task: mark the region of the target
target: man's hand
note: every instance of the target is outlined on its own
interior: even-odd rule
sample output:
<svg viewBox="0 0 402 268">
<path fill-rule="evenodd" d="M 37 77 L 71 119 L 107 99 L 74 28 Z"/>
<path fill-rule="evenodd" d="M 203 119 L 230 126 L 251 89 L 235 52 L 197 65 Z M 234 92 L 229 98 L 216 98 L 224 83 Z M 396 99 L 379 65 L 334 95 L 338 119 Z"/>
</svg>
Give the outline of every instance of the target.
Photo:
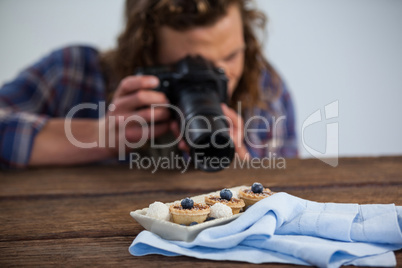
<svg viewBox="0 0 402 268">
<path fill-rule="evenodd" d="M 235 148 L 236 152 L 240 158 L 240 159 L 249 158 L 248 150 L 245 146 L 244 141 L 244 122 L 241 116 L 237 114 L 234 110 L 230 108 L 225 104 L 221 104 L 222 109 L 226 117 L 230 127 L 230 136 L 235 144 Z"/>
<path fill-rule="evenodd" d="M 124 124 L 124 136 L 127 142 L 134 143 L 139 142 L 145 133 L 149 133 L 146 138 L 157 137 L 166 133 L 170 127 L 170 113 L 167 107 L 155 107 L 152 114 L 151 105 L 165 104 L 169 103 L 164 93 L 151 90 L 158 86 L 159 80 L 154 76 L 130 76 L 123 79 L 120 83 L 114 95 L 106 116 L 99 121 L 107 130 L 106 141 L 113 130 L 115 134 L 115 144 L 117 145 L 121 142 L 119 132 L 122 128 L 122 124 Z M 139 122 L 135 120 L 123 122 L 129 117 L 134 115 L 139 117 L 148 125 L 143 125 Z M 119 146 L 110 149 L 116 152 Z M 152 126 L 148 124 L 152 122 L 156 123 Z M 111 120 L 111 117 L 114 117 L 114 124 Z M 154 129 L 151 132 L 151 126 Z"/>
</svg>

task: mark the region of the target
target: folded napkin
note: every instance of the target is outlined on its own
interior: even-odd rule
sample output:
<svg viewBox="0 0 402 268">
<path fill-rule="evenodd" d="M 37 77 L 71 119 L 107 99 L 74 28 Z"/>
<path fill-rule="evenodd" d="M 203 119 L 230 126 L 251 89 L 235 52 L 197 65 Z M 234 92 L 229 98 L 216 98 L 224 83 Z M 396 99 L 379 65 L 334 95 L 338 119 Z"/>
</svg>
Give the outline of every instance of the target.
<svg viewBox="0 0 402 268">
<path fill-rule="evenodd" d="M 140 256 L 151 254 L 159 254 L 167 256 L 185 255 L 203 259 L 241 261 L 253 263 L 286 263 L 324 267 L 338 267 L 342 265 L 371 266 L 396 266 L 394 251 L 402 248 L 402 208 L 393 204 L 385 205 L 370 205 L 319 203 L 306 200 L 284 193 L 278 193 L 270 197 L 264 199 L 252 206 L 237 219 L 225 225 L 204 229 L 192 242 L 174 241 L 165 240 L 148 231 L 141 232 L 135 239 L 129 248 L 131 255 Z"/>
</svg>

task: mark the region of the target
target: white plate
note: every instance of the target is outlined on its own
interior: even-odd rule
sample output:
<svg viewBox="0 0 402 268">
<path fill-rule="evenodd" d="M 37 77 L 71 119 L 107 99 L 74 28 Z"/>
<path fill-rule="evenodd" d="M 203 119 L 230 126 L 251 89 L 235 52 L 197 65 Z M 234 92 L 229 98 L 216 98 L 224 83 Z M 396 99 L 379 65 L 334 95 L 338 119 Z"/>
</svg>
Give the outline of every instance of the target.
<svg viewBox="0 0 402 268">
<path fill-rule="evenodd" d="M 194 240 L 197 235 L 203 230 L 210 227 L 215 226 L 222 225 L 232 221 L 241 215 L 242 213 L 237 214 L 232 216 L 208 221 L 196 225 L 190 226 L 185 226 L 174 223 L 169 221 L 161 220 L 146 216 L 147 208 L 142 209 L 130 212 L 130 215 L 140 224 L 147 230 L 158 235 L 163 238 L 169 240 L 176 240 L 189 242 Z M 197 196 L 191 197 L 196 203 L 205 203 L 204 198 L 206 195 L 215 194 L 219 194 L 219 191 L 214 192 Z M 237 186 L 239 187 L 228 188 L 232 191 L 238 193 L 239 189 L 246 186 Z M 169 205 L 174 202 L 166 204 Z M 180 200 L 174 201 L 179 202 Z"/>
</svg>

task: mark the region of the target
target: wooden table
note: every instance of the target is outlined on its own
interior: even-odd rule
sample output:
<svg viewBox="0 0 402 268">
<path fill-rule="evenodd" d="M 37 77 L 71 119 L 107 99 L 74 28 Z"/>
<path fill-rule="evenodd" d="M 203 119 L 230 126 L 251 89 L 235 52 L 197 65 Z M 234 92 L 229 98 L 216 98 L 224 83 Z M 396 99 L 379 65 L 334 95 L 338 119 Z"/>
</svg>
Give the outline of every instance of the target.
<svg viewBox="0 0 402 268">
<path fill-rule="evenodd" d="M 137 257 L 131 256 L 128 252 L 128 248 L 136 235 L 144 229 L 128 215 L 130 211 L 146 207 L 155 200 L 167 202 L 224 188 L 253 183 L 257 180 L 275 191 L 283 191 L 306 199 L 323 202 L 388 203 L 402 204 L 402 157 L 382 157 L 378 158 L 342 158 L 338 167 L 333 168 L 318 160 L 287 160 L 285 169 L 230 169 L 215 173 L 206 173 L 199 171 L 190 171 L 183 174 L 176 171 L 160 171 L 154 174 L 149 171 L 139 170 L 131 170 L 126 166 L 85 166 L 65 168 L 46 168 L 0 173 L 0 267 L 20 265 L 41 267 L 45 265 L 54 266 L 119 266 L 142 267 L 150 266 L 163 267 L 169 265 L 209 267 L 215 266 L 224 267 L 250 266 L 250 264 L 234 262 L 217 262 L 186 257 L 167 257 L 156 255 Z M 402 265 L 402 251 L 396 252 L 398 265 Z M 269 264 L 270 267 L 285 267 L 286 265 Z"/>
</svg>

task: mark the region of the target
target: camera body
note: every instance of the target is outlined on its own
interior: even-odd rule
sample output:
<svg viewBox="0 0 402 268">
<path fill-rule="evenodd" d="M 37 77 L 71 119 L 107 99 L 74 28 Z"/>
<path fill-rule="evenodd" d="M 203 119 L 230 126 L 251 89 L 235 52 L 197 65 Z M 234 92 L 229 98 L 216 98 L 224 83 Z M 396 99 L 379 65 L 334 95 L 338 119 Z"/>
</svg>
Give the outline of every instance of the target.
<svg viewBox="0 0 402 268">
<path fill-rule="evenodd" d="M 166 95 L 172 105 L 178 108 L 182 115 L 180 125 L 182 130 L 185 130 L 184 138 L 190 148 L 190 154 L 197 168 L 207 171 L 217 171 L 229 166 L 234 157 L 234 145 L 229 134 L 229 126 L 221 108 L 221 103 L 227 103 L 227 84 L 228 80 L 223 70 L 214 66 L 213 63 L 200 56 L 188 56 L 171 65 L 139 68 L 135 74 L 152 75 L 158 77 L 160 81 L 159 86 L 154 90 L 162 92 Z"/>
</svg>

